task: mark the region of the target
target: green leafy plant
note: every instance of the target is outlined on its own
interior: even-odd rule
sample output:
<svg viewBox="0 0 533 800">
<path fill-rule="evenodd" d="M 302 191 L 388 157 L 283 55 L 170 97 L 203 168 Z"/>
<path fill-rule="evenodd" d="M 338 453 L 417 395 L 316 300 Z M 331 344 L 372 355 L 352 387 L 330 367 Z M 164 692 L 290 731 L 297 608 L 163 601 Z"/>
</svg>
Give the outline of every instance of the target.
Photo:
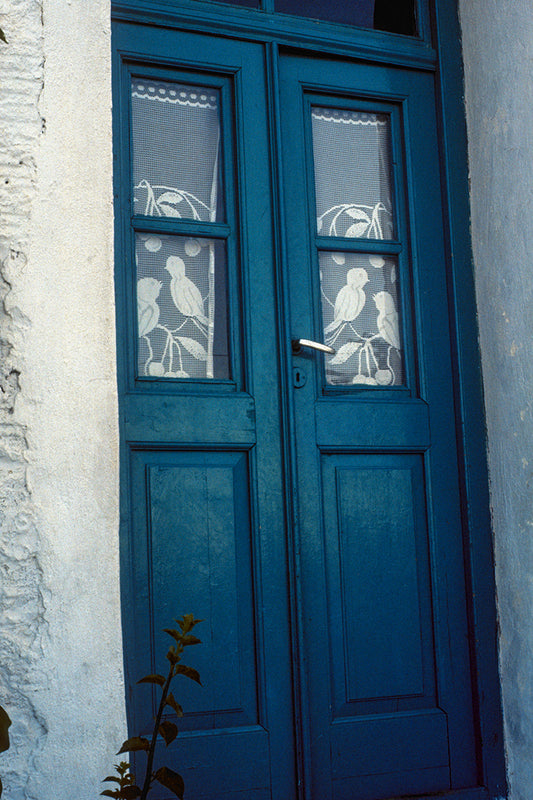
<svg viewBox="0 0 533 800">
<path fill-rule="evenodd" d="M 122 762 L 114 765 L 118 775 L 107 776 L 103 782 L 113 782 L 118 784 L 118 787 L 112 790 L 104 790 L 101 794 L 122 800 L 129 800 L 138 797 L 139 787 L 136 786 L 134 777 L 130 771 L 130 764 L 127 762 Z"/>
<path fill-rule="evenodd" d="M 182 654 L 186 647 L 201 643 L 199 639 L 190 632 L 202 620 L 196 620 L 192 614 L 187 614 L 176 620 L 179 629 L 163 629 L 174 641 L 166 655 L 169 665 L 167 677 L 159 674 L 150 674 L 140 679 L 137 683 L 148 683 L 158 685 L 162 691 L 151 739 L 140 736 L 131 737 L 124 742 L 118 754 L 129 752 L 145 751 L 147 755 L 145 775 L 142 788 L 136 783 L 128 762 L 122 762 L 115 766 L 118 775 L 105 777 L 104 781 L 117 783 L 116 788 L 102 791 L 102 795 L 120 800 L 145 800 L 155 780 L 182 800 L 184 795 L 184 782 L 182 776 L 168 767 L 162 766 L 153 772 L 154 755 L 158 736 L 163 739 L 167 747 L 173 742 L 178 733 L 178 726 L 170 721 L 162 721 L 163 712 L 166 706 L 171 707 L 178 717 L 183 717 L 183 710 L 170 691 L 171 682 L 179 674 L 201 685 L 200 675 L 197 670 L 181 663 Z"/>
<path fill-rule="evenodd" d="M 7 713 L 4 708 L 0 706 L 0 752 L 4 752 L 8 749 L 10 745 L 9 734 L 8 730 L 11 724 L 11 721 Z M 0 797 L 2 793 L 2 783 L 0 779 Z"/>
</svg>

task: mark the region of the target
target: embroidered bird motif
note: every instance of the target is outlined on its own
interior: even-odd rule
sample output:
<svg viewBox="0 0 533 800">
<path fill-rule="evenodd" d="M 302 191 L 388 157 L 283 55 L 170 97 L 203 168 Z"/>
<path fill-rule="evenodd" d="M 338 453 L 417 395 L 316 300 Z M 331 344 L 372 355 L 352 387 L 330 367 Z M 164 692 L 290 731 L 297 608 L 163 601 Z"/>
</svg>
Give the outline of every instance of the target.
<svg viewBox="0 0 533 800">
<path fill-rule="evenodd" d="M 151 277 L 146 277 L 138 280 L 137 285 L 138 330 L 139 337 L 145 336 L 152 331 L 159 322 L 160 310 L 156 301 L 158 297 L 162 286 L 161 282 Z"/>
<path fill-rule="evenodd" d="M 179 256 L 171 256 L 167 259 L 165 268 L 171 275 L 170 291 L 173 301 L 178 310 L 185 316 L 194 318 L 204 325 L 208 325 L 208 320 L 204 312 L 204 302 L 200 292 L 194 283 L 185 275 L 185 263 Z"/>
<path fill-rule="evenodd" d="M 334 306 L 334 319 L 325 329 L 325 335 L 335 332 L 340 326 L 348 322 L 353 322 L 358 316 L 362 310 L 366 301 L 366 297 L 363 287 L 369 280 L 367 272 L 364 268 L 352 268 L 347 273 L 347 280 L 346 285 L 341 288 L 337 295 Z"/>
<path fill-rule="evenodd" d="M 381 291 L 372 296 L 379 313 L 377 319 L 377 326 L 380 336 L 390 345 L 398 350 L 400 349 L 399 322 L 398 315 L 392 295 L 386 291 Z"/>
</svg>

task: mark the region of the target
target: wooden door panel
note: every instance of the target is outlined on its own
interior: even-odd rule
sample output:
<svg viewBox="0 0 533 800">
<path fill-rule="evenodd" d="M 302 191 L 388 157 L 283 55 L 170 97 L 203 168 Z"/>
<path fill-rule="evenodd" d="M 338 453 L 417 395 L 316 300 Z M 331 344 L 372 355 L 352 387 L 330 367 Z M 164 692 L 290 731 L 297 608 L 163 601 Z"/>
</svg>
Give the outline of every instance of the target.
<svg viewBox="0 0 533 800">
<path fill-rule="evenodd" d="M 162 445 L 166 444 L 198 446 L 202 444 L 217 444 L 227 446 L 252 446 L 256 440 L 255 409 L 254 399 L 248 394 L 232 394 L 229 398 L 205 395 L 200 403 L 197 396 L 174 396 L 170 393 L 151 397 L 148 404 L 145 397 L 139 394 L 132 394 L 124 399 L 123 408 L 124 429 L 127 440 L 134 441 L 156 442 Z"/>
<path fill-rule="evenodd" d="M 201 736 L 186 732 L 178 736 L 171 746 L 176 770 L 184 777 L 187 796 L 195 800 L 272 800 L 271 750 L 268 733 L 261 727 L 245 729 L 211 731 Z M 156 752 L 158 763 L 169 764 L 169 750 L 163 745 L 159 745 Z M 151 795 L 158 800 L 170 800 L 169 795 L 155 787 Z"/>
<path fill-rule="evenodd" d="M 332 629 L 332 665 L 335 689 L 332 716 L 390 712 L 434 706 L 434 666 L 428 567 L 428 553 L 422 464 L 420 455 L 395 454 L 386 456 L 362 455 L 323 455 L 323 477 L 325 517 L 325 541 L 330 618 L 343 621 Z"/>
<path fill-rule="evenodd" d="M 205 621 L 197 629 L 202 645 L 188 650 L 183 661 L 199 671 L 203 686 L 178 677 L 175 692 L 187 715 L 179 719 L 171 712 L 164 716 L 179 726 L 180 738 L 169 751 L 160 753 L 162 761 L 183 775 L 190 790 L 196 783 L 204 793 L 209 771 L 231 770 L 228 798 L 250 791 L 250 797 L 262 798 L 269 787 L 269 760 L 269 738 L 259 719 L 259 696 L 256 633 L 252 567 L 249 466 L 247 452 L 135 451 L 131 460 L 132 496 L 132 551 L 135 561 L 135 595 L 140 606 L 135 626 L 142 635 L 138 664 L 141 674 L 167 673 L 165 654 L 172 640 L 162 630 L 171 625 L 177 609 L 194 608 L 194 614 Z M 137 689 L 139 734 L 149 736 L 157 709 L 159 690 L 145 684 Z M 254 758 L 257 769 L 242 769 L 242 759 Z M 152 648 L 146 649 L 145 641 L 152 641 Z"/>
<path fill-rule="evenodd" d="M 448 734 L 445 714 L 437 711 L 428 711 L 424 713 L 408 713 L 361 718 L 353 723 L 337 721 L 331 727 L 333 795 L 337 800 L 378 800 L 398 795 L 399 788 L 402 793 L 417 794 L 424 792 L 438 791 L 449 786 Z M 387 759 L 385 768 L 382 757 L 383 747 L 387 747 Z"/>
<path fill-rule="evenodd" d="M 187 715 L 180 724 L 181 729 L 207 729 L 257 724 L 257 682 L 255 662 L 256 641 L 254 626 L 249 498 L 250 494 L 246 453 L 181 452 L 147 453 L 135 453 L 134 475 L 140 478 L 133 482 L 133 496 L 146 503 L 146 510 L 134 508 L 133 518 L 137 523 L 133 534 L 140 546 L 144 541 L 146 555 L 145 574 L 141 575 L 138 559 L 139 590 L 144 585 L 149 586 L 150 629 L 157 661 L 149 666 L 159 672 L 166 672 L 165 652 L 171 640 L 162 630 L 169 626 L 177 608 L 194 607 L 197 617 L 206 621 L 197 629 L 203 645 L 187 651 L 187 659 L 200 673 L 204 686 L 183 680 L 180 693 Z M 224 619 L 217 626 L 213 621 L 220 618 L 219 608 L 224 608 Z M 147 721 L 149 727 L 156 709 L 152 709 Z"/>
<path fill-rule="evenodd" d="M 318 398 L 315 407 L 315 420 L 317 443 L 321 449 L 395 448 L 400 450 L 407 447 L 423 450 L 429 446 L 430 438 L 428 407 L 425 402 L 416 400 L 400 403 L 383 402 L 381 397 L 371 401 L 362 398 L 357 400 L 357 410 L 355 414 L 353 399 L 330 398 Z"/>
</svg>

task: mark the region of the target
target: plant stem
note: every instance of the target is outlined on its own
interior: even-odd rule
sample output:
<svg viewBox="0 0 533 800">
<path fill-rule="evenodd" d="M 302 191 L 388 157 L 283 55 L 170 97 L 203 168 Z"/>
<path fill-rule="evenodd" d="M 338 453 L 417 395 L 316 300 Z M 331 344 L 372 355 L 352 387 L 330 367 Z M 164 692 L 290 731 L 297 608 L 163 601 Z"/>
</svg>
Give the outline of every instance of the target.
<svg viewBox="0 0 533 800">
<path fill-rule="evenodd" d="M 171 680 L 174 673 L 174 665 L 171 664 L 167 678 L 162 690 L 162 695 L 155 722 L 150 747 L 148 753 L 145 778 L 141 794 L 139 800 L 146 800 L 152 779 L 152 769 L 155 752 L 156 742 L 162 715 L 166 700 Z"/>
</svg>

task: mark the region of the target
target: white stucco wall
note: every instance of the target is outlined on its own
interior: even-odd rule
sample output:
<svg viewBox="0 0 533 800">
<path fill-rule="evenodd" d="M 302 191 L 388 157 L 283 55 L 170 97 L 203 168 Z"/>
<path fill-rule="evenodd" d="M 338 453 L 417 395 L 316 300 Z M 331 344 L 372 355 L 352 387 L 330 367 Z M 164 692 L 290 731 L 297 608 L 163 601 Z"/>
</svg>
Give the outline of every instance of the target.
<svg viewBox="0 0 533 800">
<path fill-rule="evenodd" d="M 0 24 L 9 42 L 0 46 L 0 267 L 0 349 L 0 492 L 2 517 L 0 531 L 0 597 L 3 613 L 0 640 L 0 700 L 12 717 L 12 749 L 0 756 L 0 768 L 6 800 L 95 800 L 102 788 L 101 779 L 111 771 L 115 754 L 125 735 L 125 721 L 118 563 L 118 441 L 115 369 L 110 64 L 110 12 L 108 0 L 0 0 Z"/>
<path fill-rule="evenodd" d="M 500 632 L 500 660 L 509 780 L 512 800 L 531 800 L 533 793 L 533 345 L 533 14 L 530 0 L 460 0 L 463 39 L 471 189 L 472 227 L 484 383 L 487 413 L 490 474 Z"/>
</svg>

